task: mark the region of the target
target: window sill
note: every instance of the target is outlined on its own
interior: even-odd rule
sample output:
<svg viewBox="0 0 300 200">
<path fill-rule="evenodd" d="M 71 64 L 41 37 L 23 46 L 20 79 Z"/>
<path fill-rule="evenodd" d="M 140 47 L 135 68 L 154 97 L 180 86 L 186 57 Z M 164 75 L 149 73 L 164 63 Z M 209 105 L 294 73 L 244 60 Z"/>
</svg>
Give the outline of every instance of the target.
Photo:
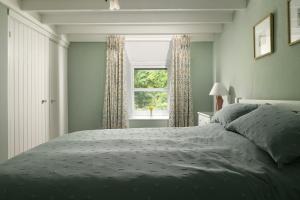
<svg viewBox="0 0 300 200">
<path fill-rule="evenodd" d="M 128 119 L 131 120 L 169 120 L 169 116 L 132 116 Z"/>
</svg>

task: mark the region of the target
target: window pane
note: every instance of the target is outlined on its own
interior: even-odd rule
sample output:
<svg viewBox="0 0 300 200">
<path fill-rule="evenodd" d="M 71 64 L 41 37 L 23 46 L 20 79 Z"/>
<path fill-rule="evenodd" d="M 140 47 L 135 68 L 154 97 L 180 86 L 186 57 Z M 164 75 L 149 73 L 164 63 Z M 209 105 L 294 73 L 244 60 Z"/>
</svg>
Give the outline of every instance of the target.
<svg viewBox="0 0 300 200">
<path fill-rule="evenodd" d="M 153 69 L 148 70 L 142 69 L 135 69 L 134 74 L 134 82 L 135 88 L 167 88 L 168 80 L 168 74 L 166 69 L 157 69 L 151 70 Z"/>
<path fill-rule="evenodd" d="M 138 112 L 139 111 L 149 110 L 150 107 L 153 107 L 154 110 L 167 110 L 168 108 L 168 96 L 167 92 L 135 92 L 135 108 Z"/>
</svg>

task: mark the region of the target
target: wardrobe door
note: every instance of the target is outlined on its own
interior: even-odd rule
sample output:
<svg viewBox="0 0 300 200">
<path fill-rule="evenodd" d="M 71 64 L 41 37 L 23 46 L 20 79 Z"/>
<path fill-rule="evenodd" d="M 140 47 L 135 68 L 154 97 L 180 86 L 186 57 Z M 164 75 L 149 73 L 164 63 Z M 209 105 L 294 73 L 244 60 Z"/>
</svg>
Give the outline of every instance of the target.
<svg viewBox="0 0 300 200">
<path fill-rule="evenodd" d="M 9 16 L 9 44 L 8 83 L 9 93 L 8 97 L 9 121 L 8 141 L 9 143 L 9 156 L 10 158 L 49 140 L 49 39 L 39 32 L 16 18 Z"/>
<path fill-rule="evenodd" d="M 15 66 L 16 54 L 14 50 L 14 46 L 16 38 L 15 39 L 15 34 L 13 34 L 15 31 L 15 25 L 13 21 L 9 18 L 8 21 L 8 28 L 9 26 L 8 35 L 9 39 L 8 40 L 8 158 L 12 158 L 15 154 L 15 150 L 14 146 L 15 140 L 15 100 Z"/>
<path fill-rule="evenodd" d="M 36 59 L 36 70 L 34 71 L 35 81 L 36 83 L 35 88 L 36 88 L 34 96 L 36 96 L 37 102 L 37 108 L 36 106 L 37 112 L 37 121 L 36 119 L 37 127 L 37 131 L 35 136 L 34 136 L 36 140 L 36 144 L 34 145 L 38 145 L 43 143 L 47 141 L 48 123 L 49 117 L 48 119 L 49 107 L 49 99 L 48 101 L 49 96 L 48 81 L 49 80 L 46 74 L 49 74 L 49 71 L 46 59 L 46 54 L 48 53 L 45 36 L 37 32 L 36 37 L 36 55 L 35 53 Z"/>
<path fill-rule="evenodd" d="M 50 131 L 49 135 L 50 139 L 52 139 L 59 136 L 59 88 L 59 84 L 58 61 L 58 44 L 55 42 L 50 40 L 49 47 L 50 53 L 49 51 L 50 60 L 49 58 L 50 68 L 50 118 L 50 122 L 49 120 L 50 126 Z"/>
<path fill-rule="evenodd" d="M 32 69 L 31 73 L 32 77 L 32 86 L 31 84 L 32 90 L 32 111 L 31 109 L 32 115 L 32 147 L 36 147 L 39 143 L 39 139 L 38 135 L 39 129 L 39 114 L 38 109 L 41 102 L 41 100 L 38 91 L 39 84 L 38 77 L 38 63 L 37 54 L 39 49 L 37 48 L 38 46 L 38 37 L 37 39 L 38 34 L 37 32 L 33 30 L 32 32 L 32 36 L 31 40 L 32 44 L 31 54 L 32 60 Z"/>
<path fill-rule="evenodd" d="M 42 120 L 41 123 L 42 127 L 41 128 L 41 139 L 42 137 L 41 143 L 45 143 L 45 142 L 49 141 L 49 111 L 50 107 L 49 90 L 49 62 L 49 39 L 43 35 L 39 35 L 41 36 L 41 41 L 40 39 L 41 44 L 40 48 L 42 48 L 41 51 L 41 61 L 40 65 L 41 71 L 40 77 L 41 75 L 41 98 L 46 102 L 42 104 L 41 111 Z"/>
</svg>

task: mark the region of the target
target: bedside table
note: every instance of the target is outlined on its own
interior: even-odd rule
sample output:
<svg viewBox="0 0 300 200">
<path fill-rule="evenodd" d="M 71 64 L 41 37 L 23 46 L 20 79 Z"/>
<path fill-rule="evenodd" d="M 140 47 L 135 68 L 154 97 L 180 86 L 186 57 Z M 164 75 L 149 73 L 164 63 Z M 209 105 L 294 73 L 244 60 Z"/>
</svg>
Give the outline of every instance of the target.
<svg viewBox="0 0 300 200">
<path fill-rule="evenodd" d="M 202 126 L 206 125 L 210 123 L 211 119 L 212 118 L 214 113 L 212 112 L 198 112 L 198 126 Z"/>
</svg>

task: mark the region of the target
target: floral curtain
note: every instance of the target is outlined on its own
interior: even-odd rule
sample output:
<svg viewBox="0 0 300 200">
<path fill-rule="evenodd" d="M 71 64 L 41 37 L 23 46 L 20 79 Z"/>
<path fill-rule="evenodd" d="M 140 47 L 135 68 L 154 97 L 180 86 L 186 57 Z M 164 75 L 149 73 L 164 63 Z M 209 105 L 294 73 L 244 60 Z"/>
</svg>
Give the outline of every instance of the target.
<svg viewBox="0 0 300 200">
<path fill-rule="evenodd" d="M 169 127 L 185 127 L 194 126 L 193 112 L 192 97 L 191 85 L 190 68 L 190 37 L 187 35 L 183 35 L 181 36 L 174 36 L 171 42 L 171 45 L 168 64 L 169 76 L 169 82 L 170 96 L 169 103 L 170 107 L 169 116 Z"/>
<path fill-rule="evenodd" d="M 108 129 L 115 129 L 128 128 L 128 115 L 127 106 L 126 71 L 126 59 L 124 45 L 125 47 L 125 40 L 123 36 L 109 36 L 107 39 L 107 59 L 106 76 L 105 95 L 103 113 L 103 128 Z"/>
</svg>

